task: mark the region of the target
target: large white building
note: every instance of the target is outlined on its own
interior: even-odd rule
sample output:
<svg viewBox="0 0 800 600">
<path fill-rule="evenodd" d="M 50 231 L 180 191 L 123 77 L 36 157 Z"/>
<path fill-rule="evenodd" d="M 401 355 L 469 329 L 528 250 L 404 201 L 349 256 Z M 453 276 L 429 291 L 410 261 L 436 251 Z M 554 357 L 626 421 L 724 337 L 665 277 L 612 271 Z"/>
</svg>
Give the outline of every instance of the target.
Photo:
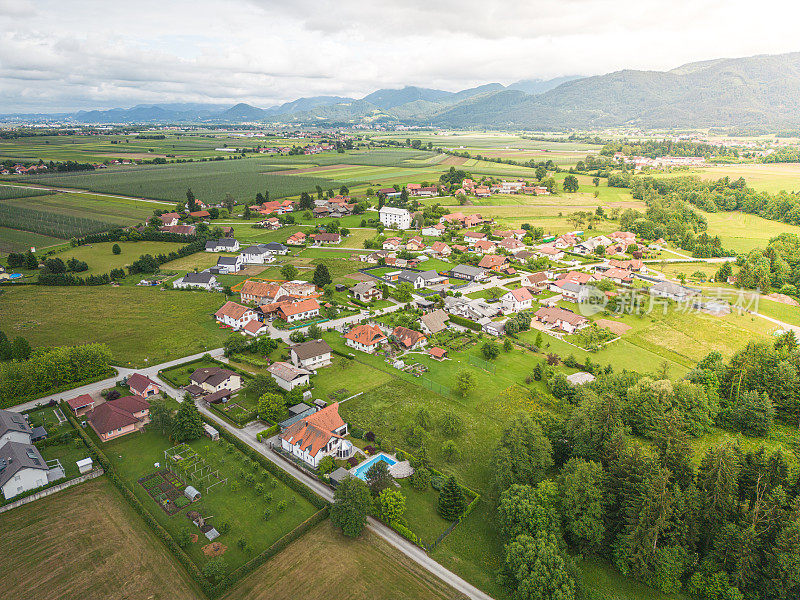
<svg viewBox="0 0 800 600">
<path fill-rule="evenodd" d="M 381 223 L 387 227 L 405 230 L 411 228 L 411 214 L 408 210 L 387 206 L 383 206 L 379 212 L 379 216 Z"/>
</svg>

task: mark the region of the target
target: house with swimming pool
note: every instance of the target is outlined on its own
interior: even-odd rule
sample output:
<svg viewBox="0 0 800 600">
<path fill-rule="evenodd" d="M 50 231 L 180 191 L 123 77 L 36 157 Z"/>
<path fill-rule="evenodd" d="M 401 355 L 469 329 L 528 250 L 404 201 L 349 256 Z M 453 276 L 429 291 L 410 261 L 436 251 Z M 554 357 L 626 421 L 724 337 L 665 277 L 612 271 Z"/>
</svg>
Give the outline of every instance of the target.
<svg viewBox="0 0 800 600">
<path fill-rule="evenodd" d="M 354 452 L 353 444 L 344 438 L 348 435 L 347 425 L 338 413 L 338 403 L 334 403 L 310 414 L 302 413 L 296 421 L 289 420 L 280 435 L 281 449 L 315 468 L 324 456 L 332 456 L 339 459 L 346 459 L 351 457 Z"/>
</svg>

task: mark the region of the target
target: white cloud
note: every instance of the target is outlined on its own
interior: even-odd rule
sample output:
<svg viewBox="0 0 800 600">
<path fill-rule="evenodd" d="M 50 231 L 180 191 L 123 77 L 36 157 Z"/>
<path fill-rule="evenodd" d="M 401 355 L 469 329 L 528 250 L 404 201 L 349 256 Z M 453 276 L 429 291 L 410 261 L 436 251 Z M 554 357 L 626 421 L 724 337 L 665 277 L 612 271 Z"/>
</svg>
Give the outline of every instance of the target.
<svg viewBox="0 0 800 600">
<path fill-rule="evenodd" d="M 180 0 L 171 2 L 143 0 L 134 4 L 91 0 L 78 3 L 48 0 L 32 3 L 0 0 L 0 113 L 132 105 L 143 102 L 249 102 L 262 107 L 303 96 L 326 94 L 360 97 L 380 87 L 416 85 L 454 90 L 489 82 L 509 83 L 518 79 L 573 74 L 598 74 L 623 68 L 665 70 L 693 60 L 799 50 L 794 29 L 800 7 L 777 0 L 764 0 L 758 4 L 737 0 L 531 0 L 527 2 L 478 0 L 405 0 L 401 2 L 330 0 Z"/>
</svg>

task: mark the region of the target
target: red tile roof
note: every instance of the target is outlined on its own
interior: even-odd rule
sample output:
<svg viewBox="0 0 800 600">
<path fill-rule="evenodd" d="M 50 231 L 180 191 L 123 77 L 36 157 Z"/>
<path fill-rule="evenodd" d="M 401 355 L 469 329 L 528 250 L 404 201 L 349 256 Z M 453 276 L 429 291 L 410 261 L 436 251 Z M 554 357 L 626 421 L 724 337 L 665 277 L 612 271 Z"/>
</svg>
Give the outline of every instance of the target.
<svg viewBox="0 0 800 600">
<path fill-rule="evenodd" d="M 319 310 L 320 306 L 316 299 L 311 298 L 294 303 L 282 303 L 279 309 L 286 317 L 315 310 Z"/>
<path fill-rule="evenodd" d="M 79 396 L 68 400 L 67 401 L 70 407 L 74 410 L 78 410 L 87 406 L 93 405 L 94 401 L 89 394 L 83 394 Z"/>
<path fill-rule="evenodd" d="M 135 373 L 129 377 L 127 384 L 131 391 L 141 396 L 148 386 L 153 385 L 159 388 L 158 384 L 152 380 L 150 378 L 139 373 Z"/>
<path fill-rule="evenodd" d="M 410 348 L 420 341 L 427 338 L 426 336 L 419 332 L 402 326 L 398 326 L 392 331 L 392 335 L 396 337 L 401 344 L 407 348 Z"/>
<path fill-rule="evenodd" d="M 246 306 L 231 301 L 227 301 L 214 315 L 219 318 L 226 316 L 236 320 L 241 319 L 248 311 L 252 311 L 252 309 Z"/>
<path fill-rule="evenodd" d="M 319 451 L 324 448 L 333 437 L 341 437 L 333 432 L 345 425 L 345 424 L 338 412 L 338 403 L 334 403 L 290 425 L 280 437 L 292 445 L 299 445 L 301 450 L 307 451 L 310 456 L 316 456 Z"/>
<path fill-rule="evenodd" d="M 387 339 L 386 337 L 376 325 L 364 324 L 353 328 L 344 335 L 345 338 L 363 345 L 370 346 L 383 342 Z"/>
</svg>

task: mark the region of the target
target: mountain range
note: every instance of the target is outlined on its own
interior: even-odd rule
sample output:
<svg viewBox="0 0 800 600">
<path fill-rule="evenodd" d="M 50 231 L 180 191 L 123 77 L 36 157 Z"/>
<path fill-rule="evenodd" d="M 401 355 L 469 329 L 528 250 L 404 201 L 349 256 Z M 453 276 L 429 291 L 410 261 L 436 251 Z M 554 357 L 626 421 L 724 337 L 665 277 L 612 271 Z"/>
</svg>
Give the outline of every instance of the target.
<svg viewBox="0 0 800 600">
<path fill-rule="evenodd" d="M 73 121 L 83 123 L 154 123 L 179 122 L 236 123 L 251 122 L 328 125 L 353 125 L 363 123 L 399 123 L 418 126 L 505 128 L 543 130 L 588 129 L 625 126 L 641 128 L 698 127 L 723 127 L 780 128 L 800 126 L 800 57 L 799 53 L 718 59 L 686 64 L 668 71 L 623 70 L 592 77 L 563 77 L 547 80 L 529 79 L 507 85 L 492 83 L 456 92 L 410 86 L 399 89 L 380 89 L 360 99 L 332 96 L 302 98 L 280 105 L 262 108 L 243 103 L 232 106 L 205 104 L 152 104 L 98 111 L 81 111 L 67 116 Z"/>
</svg>

